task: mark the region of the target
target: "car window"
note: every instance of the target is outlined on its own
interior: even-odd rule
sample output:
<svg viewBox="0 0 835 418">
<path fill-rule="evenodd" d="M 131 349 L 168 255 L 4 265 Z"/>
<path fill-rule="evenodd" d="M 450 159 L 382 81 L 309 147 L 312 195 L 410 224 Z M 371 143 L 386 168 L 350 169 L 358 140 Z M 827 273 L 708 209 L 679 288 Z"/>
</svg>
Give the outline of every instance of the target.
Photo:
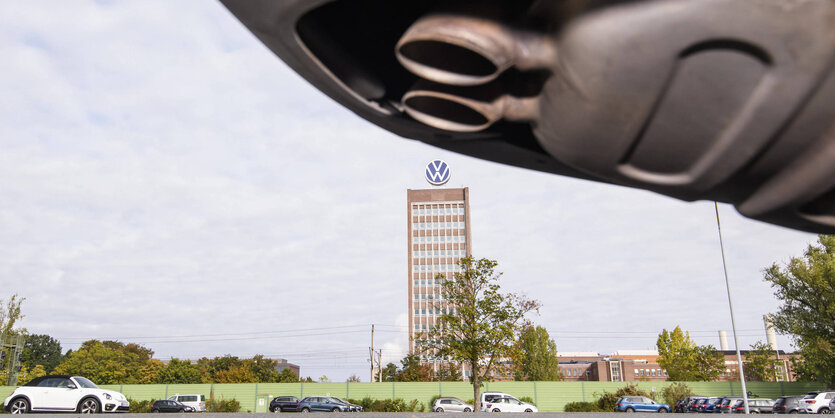
<svg viewBox="0 0 835 418">
<path fill-rule="evenodd" d="M 835 393 L 828 393 L 825 397 L 824 399 L 832 399 L 834 394 L 835 394 Z"/>
<path fill-rule="evenodd" d="M 201 403 L 202 402 L 206 401 L 205 400 L 205 395 L 201 395 L 203 394 L 199 395 Z"/>
<path fill-rule="evenodd" d="M 61 388 L 69 388 L 72 383 L 70 379 L 64 378 L 57 378 L 54 387 Z"/>
<path fill-rule="evenodd" d="M 463 402 L 458 400 L 450 400 L 451 403 L 455 405 L 463 405 Z"/>
<path fill-rule="evenodd" d="M 83 377 L 79 377 L 77 376 L 73 378 L 78 384 L 80 387 L 85 388 L 92 389 L 96 389 L 99 387 L 91 381 Z"/>
<path fill-rule="evenodd" d="M 197 396 L 191 395 L 189 396 L 184 396 L 179 399 L 180 402 L 196 402 L 197 400 Z"/>
</svg>

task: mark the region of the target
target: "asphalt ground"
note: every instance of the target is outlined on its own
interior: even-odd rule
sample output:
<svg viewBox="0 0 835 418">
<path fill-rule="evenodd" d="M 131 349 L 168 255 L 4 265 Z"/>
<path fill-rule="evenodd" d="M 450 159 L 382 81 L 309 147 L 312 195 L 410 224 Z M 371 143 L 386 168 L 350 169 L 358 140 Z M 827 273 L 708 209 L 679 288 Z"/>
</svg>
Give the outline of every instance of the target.
<svg viewBox="0 0 835 418">
<path fill-rule="evenodd" d="M 612 417 L 615 412 L 607 413 L 574 413 L 542 412 L 533 414 L 527 413 L 506 413 L 502 414 L 490 413 L 470 413 L 466 414 L 446 413 L 441 414 L 429 412 L 419 413 L 406 412 L 398 413 L 367 412 L 363 413 L 318 413 L 306 414 L 310 416 L 324 418 L 332 417 L 337 418 L 380 418 L 384 417 L 407 418 L 425 418 L 458 417 L 462 418 L 477 417 L 488 417 L 497 418 L 497 415 L 503 416 L 536 418 L 557 417 L 563 418 L 570 417 Z M 277 414 L 269 413 L 204 413 L 199 414 L 189 413 L 179 414 L 169 413 L 161 415 L 168 416 L 184 416 L 188 418 L 233 418 L 274 417 L 278 415 L 289 415 L 301 418 L 302 414 L 290 413 Z M 72 416 L 83 417 L 88 415 L 74 414 L 27 414 L 27 416 L 48 417 L 54 418 L 60 416 L 65 417 Z M 112 414 L 124 418 L 136 417 L 159 417 L 160 414 L 119 414 Z M 628 415 L 632 417 L 658 417 L 658 413 L 636 413 Z M 101 416 L 111 416 L 111 414 L 98 415 Z"/>
</svg>

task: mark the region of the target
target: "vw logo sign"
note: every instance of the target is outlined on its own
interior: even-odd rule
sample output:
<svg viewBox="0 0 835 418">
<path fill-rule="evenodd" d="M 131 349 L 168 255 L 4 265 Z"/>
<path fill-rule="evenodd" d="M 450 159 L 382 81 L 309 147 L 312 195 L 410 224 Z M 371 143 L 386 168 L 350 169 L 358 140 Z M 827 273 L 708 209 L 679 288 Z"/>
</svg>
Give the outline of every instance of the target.
<svg viewBox="0 0 835 418">
<path fill-rule="evenodd" d="M 446 184 L 450 178 L 450 169 L 447 163 L 442 160 L 434 160 L 427 164 L 425 172 L 426 179 L 431 185 L 440 186 Z"/>
</svg>

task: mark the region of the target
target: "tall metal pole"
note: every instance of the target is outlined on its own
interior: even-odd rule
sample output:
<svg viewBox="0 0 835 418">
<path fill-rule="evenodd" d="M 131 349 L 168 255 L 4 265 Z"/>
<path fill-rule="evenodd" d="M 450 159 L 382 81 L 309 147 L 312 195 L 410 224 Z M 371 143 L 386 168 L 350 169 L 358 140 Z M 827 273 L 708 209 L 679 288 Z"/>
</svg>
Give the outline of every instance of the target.
<svg viewBox="0 0 835 418">
<path fill-rule="evenodd" d="M 721 251 L 729 305 L 730 314 L 732 325 L 732 329 L 736 352 L 738 362 L 738 366 L 743 396 L 744 414 L 749 414 L 750 413 L 749 409 L 747 391 L 742 361 L 735 324 L 731 293 L 729 282 L 726 262 L 719 215 L 717 202 L 714 202 Z"/>
<path fill-rule="evenodd" d="M 370 350 L 371 356 L 371 365 L 370 378 L 370 382 L 375 382 L 375 355 L 376 353 L 374 349 L 374 324 L 372 324 L 371 333 L 371 346 Z"/>
</svg>

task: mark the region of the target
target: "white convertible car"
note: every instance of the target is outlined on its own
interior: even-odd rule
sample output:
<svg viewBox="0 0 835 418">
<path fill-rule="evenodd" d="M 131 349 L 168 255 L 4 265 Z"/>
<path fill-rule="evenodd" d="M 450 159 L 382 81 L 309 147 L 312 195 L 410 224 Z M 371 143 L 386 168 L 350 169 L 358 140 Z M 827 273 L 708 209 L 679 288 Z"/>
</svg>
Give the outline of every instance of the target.
<svg viewBox="0 0 835 418">
<path fill-rule="evenodd" d="M 111 412 L 129 412 L 129 403 L 124 395 L 115 391 L 101 389 L 91 381 L 83 377 L 63 375 L 50 375 L 34 379 L 25 385 L 17 388 L 4 402 L 3 407 L 5 411 L 14 414 L 18 414 L 34 412 L 67 412 L 88 413 Z"/>
</svg>

